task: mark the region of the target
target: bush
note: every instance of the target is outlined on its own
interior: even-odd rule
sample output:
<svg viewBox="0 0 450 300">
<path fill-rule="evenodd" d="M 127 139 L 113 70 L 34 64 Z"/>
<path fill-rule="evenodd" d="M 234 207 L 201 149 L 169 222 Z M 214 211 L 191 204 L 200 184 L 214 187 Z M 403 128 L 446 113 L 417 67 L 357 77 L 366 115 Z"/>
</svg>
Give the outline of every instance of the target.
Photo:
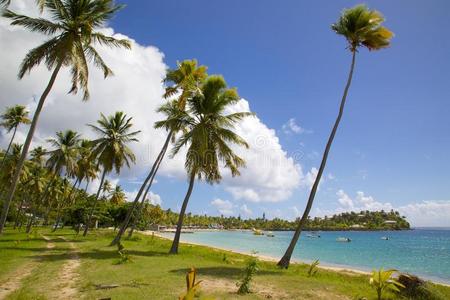
<svg viewBox="0 0 450 300">
<path fill-rule="evenodd" d="M 310 277 L 315 276 L 318 271 L 319 260 L 318 259 L 316 260 L 309 265 L 308 272 L 308 277 Z"/>
<path fill-rule="evenodd" d="M 441 300 L 445 299 L 431 290 L 426 282 L 418 277 L 414 275 L 408 274 L 400 274 L 398 281 L 405 287 L 400 291 L 400 295 L 401 295 L 409 299 L 422 300 Z"/>
<path fill-rule="evenodd" d="M 243 275 L 241 281 L 236 284 L 239 288 L 237 293 L 242 295 L 243 294 L 247 294 L 251 292 L 250 286 L 251 284 L 252 279 L 259 269 L 258 265 L 258 261 L 256 257 L 251 257 L 248 261 L 245 269 L 244 270 Z"/>
</svg>

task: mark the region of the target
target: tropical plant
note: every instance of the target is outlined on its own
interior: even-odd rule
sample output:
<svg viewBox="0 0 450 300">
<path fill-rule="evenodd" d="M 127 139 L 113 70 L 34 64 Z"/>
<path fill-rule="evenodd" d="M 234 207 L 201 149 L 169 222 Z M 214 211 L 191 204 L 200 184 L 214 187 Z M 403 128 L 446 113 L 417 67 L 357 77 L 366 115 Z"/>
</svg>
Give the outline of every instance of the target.
<svg viewBox="0 0 450 300">
<path fill-rule="evenodd" d="M 28 116 L 29 112 L 25 106 L 20 105 L 16 105 L 11 107 L 6 108 L 5 113 L 0 116 L 2 120 L 0 126 L 4 127 L 7 133 L 13 131 L 13 133 L 3 157 L 0 166 L 0 171 L 3 169 L 4 163 L 15 137 L 18 128 L 20 124 L 28 124 L 31 122 Z"/>
<path fill-rule="evenodd" d="M 338 34 L 344 36 L 348 43 L 348 48 L 352 54 L 352 58 L 350 70 L 340 105 L 339 112 L 325 148 L 320 166 L 309 195 L 308 202 L 290 243 L 284 255 L 278 263 L 279 267 L 288 268 L 292 254 L 300 236 L 303 227 L 308 218 L 323 172 L 325 168 L 329 152 L 343 114 L 348 92 L 351 84 L 355 63 L 356 54 L 361 47 L 365 47 L 371 51 L 385 48 L 389 46 L 393 33 L 381 25 L 384 21 L 384 17 L 378 11 L 370 10 L 364 5 L 358 5 L 352 8 L 344 10 L 338 21 L 331 26 L 332 30 Z"/>
<path fill-rule="evenodd" d="M 205 66 L 198 66 L 197 60 L 186 60 L 178 64 L 177 69 L 172 70 L 168 70 L 166 77 L 164 81 L 173 85 L 166 87 L 164 98 L 168 99 L 178 93 L 182 93 L 177 100 L 174 100 L 160 106 L 157 111 L 165 115 L 167 119 L 155 123 L 155 128 L 164 128 L 168 133 L 165 142 L 156 159 L 149 173 L 141 186 L 125 219 L 111 245 L 118 243 L 129 224 L 130 220 L 142 194 L 146 188 L 145 193 L 143 197 L 134 222 L 130 231 L 129 236 L 130 238 L 138 221 L 139 221 L 147 194 L 151 187 L 160 165 L 167 151 L 170 142 L 174 137 L 176 133 L 183 129 L 183 120 L 185 116 L 185 105 L 188 98 L 192 98 L 195 94 L 200 92 L 199 86 L 203 83 L 207 75 Z"/>
<path fill-rule="evenodd" d="M 378 270 L 373 270 L 372 274 L 369 281 L 371 286 L 376 290 L 377 294 L 377 299 L 380 300 L 382 299 L 382 295 L 385 290 L 391 290 L 396 292 L 400 292 L 400 288 L 406 287 L 391 276 L 398 271 L 393 269 L 384 271 L 382 267 Z"/>
<path fill-rule="evenodd" d="M 182 294 L 179 298 L 179 300 L 193 300 L 195 296 L 196 293 L 200 287 L 200 285 L 201 281 L 196 282 L 196 270 L 193 266 L 188 272 L 186 275 L 186 292 Z"/>
<path fill-rule="evenodd" d="M 316 275 L 318 271 L 319 261 L 318 259 L 314 261 L 309 265 L 307 275 L 308 273 L 308 277 L 312 277 Z"/>
<path fill-rule="evenodd" d="M 93 146 L 92 153 L 93 157 L 95 157 L 99 165 L 102 169 L 102 174 L 99 187 L 95 199 L 88 217 L 86 226 L 83 235 L 86 236 L 95 210 L 100 193 L 102 190 L 106 174 L 110 172 L 114 169 L 118 175 L 124 163 L 129 168 L 131 164 L 135 162 L 135 156 L 127 144 L 131 142 L 137 142 L 136 136 L 141 131 L 131 131 L 132 126 L 133 126 L 131 122 L 132 118 L 127 118 L 126 114 L 122 112 L 117 112 L 113 115 L 107 117 L 102 114 L 100 120 L 97 121 L 98 126 L 94 125 L 89 125 L 92 129 L 100 135 L 101 137 L 91 142 Z"/>
<path fill-rule="evenodd" d="M 92 142 L 88 140 L 83 139 L 80 143 L 78 150 L 79 154 L 79 158 L 77 162 L 77 172 L 76 176 L 79 181 L 79 185 L 84 180 L 86 180 L 86 184 L 85 191 L 87 190 L 89 183 L 93 180 L 97 178 L 98 168 L 95 158 L 91 154 L 92 146 Z"/>
<path fill-rule="evenodd" d="M 237 283 L 238 289 L 237 293 L 241 295 L 250 293 L 251 291 L 251 283 L 253 279 L 253 278 L 259 270 L 258 261 L 256 257 L 252 256 L 248 261 L 244 270 L 241 280 Z"/>
<path fill-rule="evenodd" d="M 120 185 L 116 185 L 110 196 L 110 200 L 111 204 L 118 205 L 124 204 L 126 199 L 125 194 L 123 190 Z"/>
<path fill-rule="evenodd" d="M 88 62 L 91 61 L 103 71 L 105 77 L 112 75 L 112 71 L 105 63 L 94 47 L 95 43 L 112 47 L 118 47 L 131 48 L 129 40 L 119 40 L 94 30 L 103 26 L 122 6 L 115 5 L 113 0 L 59 0 L 45 1 L 39 0 L 40 9 L 48 12 L 50 18 L 34 18 L 16 13 L 8 9 L 3 10 L 3 16 L 12 20 L 11 24 L 23 27 L 31 31 L 50 36 L 48 40 L 39 46 L 29 51 L 22 63 L 19 70 L 19 79 L 34 68 L 44 62 L 49 70 L 53 70 L 49 82 L 40 98 L 31 123 L 24 145 L 21 156 L 16 168 L 9 191 L 5 200 L 0 218 L 0 234 L 2 233 L 8 213 L 27 154 L 45 101 L 53 86 L 61 67 L 69 67 L 72 75 L 72 85 L 69 92 L 75 94 L 80 87 L 83 92 L 83 100 L 87 100 L 89 96 L 88 89 Z"/>
<path fill-rule="evenodd" d="M 230 146 L 232 144 L 248 148 L 248 144 L 238 135 L 232 131 L 233 127 L 246 116 L 253 115 L 249 112 L 239 112 L 226 114 L 225 110 L 231 105 L 239 102 L 239 97 L 235 89 L 228 89 L 224 78 L 216 75 L 208 78 L 201 88 L 201 93 L 188 100 L 189 112 L 184 121 L 187 129 L 176 143 L 173 149 L 172 156 L 176 155 L 183 147 L 188 146 L 185 162 L 185 166 L 189 182 L 189 186 L 180 211 L 175 236 L 170 251 L 173 255 L 177 253 L 183 220 L 187 205 L 194 186 L 195 179 L 204 180 L 211 184 L 220 182 L 221 178 L 219 167 L 220 162 L 224 162 L 224 167 L 229 169 L 232 177 L 240 175 L 239 168 L 245 166 L 244 160 L 234 153 Z"/>
</svg>

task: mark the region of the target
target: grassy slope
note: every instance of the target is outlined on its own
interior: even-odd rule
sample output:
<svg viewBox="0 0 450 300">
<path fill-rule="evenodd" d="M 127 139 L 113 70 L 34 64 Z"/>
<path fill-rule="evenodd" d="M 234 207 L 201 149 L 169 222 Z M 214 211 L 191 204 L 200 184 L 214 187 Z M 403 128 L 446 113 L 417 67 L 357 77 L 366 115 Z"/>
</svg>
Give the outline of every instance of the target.
<svg viewBox="0 0 450 300">
<path fill-rule="evenodd" d="M 181 245 L 180 255 L 172 256 L 167 254 L 170 245 L 169 241 L 148 236 L 137 235 L 135 239 L 122 242 L 131 256 L 132 262 L 121 264 L 116 264 L 119 259 L 116 247 L 107 247 L 114 234 L 106 231 L 92 232 L 88 238 L 77 237 L 69 230 L 60 231 L 53 235 L 43 228 L 39 231 L 52 239 L 55 247 L 51 249 L 46 248 L 46 243 L 37 233 L 26 242 L 27 235 L 8 232 L 0 238 L 0 259 L 5 268 L 0 268 L 0 283 L 5 280 L 13 269 L 39 258 L 39 267 L 34 269 L 29 277 L 24 279 L 22 288 L 11 295 L 8 299 L 45 299 L 57 279 L 57 273 L 66 260 L 67 243 L 56 237 L 63 235 L 78 247 L 81 260 L 80 276 L 77 280 L 80 296 L 86 299 L 96 299 L 110 297 L 114 299 L 176 299 L 185 288 L 185 275 L 188 268 L 195 266 L 198 271 L 198 279 L 203 281 L 201 294 L 218 299 L 263 299 L 270 295 L 275 299 L 358 299 L 362 297 L 375 300 L 375 292 L 370 288 L 367 277 L 363 275 L 348 275 L 330 271 L 320 270 L 314 278 L 307 278 L 307 265 L 294 265 L 287 270 L 279 270 L 274 263 L 260 262 L 261 270 L 255 278 L 254 293 L 247 296 L 239 296 L 235 294 L 237 282 L 245 265 L 246 256 L 195 245 Z M 450 299 L 450 287 L 434 286 L 445 299 Z M 94 287 L 99 284 L 119 284 L 120 287 L 107 290 L 98 290 Z M 396 299 L 392 294 L 385 299 Z M 18 243 L 14 243 L 18 239 L 23 239 Z"/>
</svg>

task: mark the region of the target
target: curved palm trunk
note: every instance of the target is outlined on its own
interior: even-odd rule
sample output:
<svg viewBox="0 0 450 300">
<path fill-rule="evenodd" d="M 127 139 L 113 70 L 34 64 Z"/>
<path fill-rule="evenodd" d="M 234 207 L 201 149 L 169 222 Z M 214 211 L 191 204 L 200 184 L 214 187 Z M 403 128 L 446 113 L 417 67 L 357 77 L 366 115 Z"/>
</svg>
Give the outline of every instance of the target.
<svg viewBox="0 0 450 300">
<path fill-rule="evenodd" d="M 61 218 L 61 212 L 63 204 L 63 202 L 58 209 L 57 215 L 56 218 L 56 222 L 54 227 L 52 231 L 53 232 L 55 232 L 57 229 L 59 225 Z M 77 178 L 74 184 L 73 184 L 70 192 L 67 198 L 69 204 L 70 203 L 71 203 L 72 194 L 76 188 L 77 183 L 78 185 L 78 180 Z"/>
<path fill-rule="evenodd" d="M 111 246 L 115 245 L 119 243 L 128 226 L 131 219 L 132 215 L 138 204 L 140 197 L 146 186 L 149 181 L 151 182 L 148 187 L 144 197 L 142 201 L 145 201 L 145 197 L 152 183 L 161 162 L 166 152 L 171 138 L 173 134 L 172 130 L 168 135 L 164 144 L 156 160 L 153 165 L 151 170 L 144 182 L 140 188 L 135 198 L 132 206 L 129 210 L 126 217 L 113 241 L 111 242 Z"/>
<path fill-rule="evenodd" d="M 175 235 L 171 248 L 169 252 L 171 254 L 178 254 L 178 248 L 181 232 L 184 217 L 188 202 L 192 192 L 195 180 L 195 173 L 193 173 L 190 178 L 189 187 L 182 205 L 180 212 Z"/>
<path fill-rule="evenodd" d="M 340 106 L 339 113 L 336 120 L 333 128 L 330 135 L 323 154 L 322 161 L 319 168 L 317 176 L 312 187 L 305 210 L 300 221 L 299 222 L 293 237 L 285 253 L 277 265 L 283 268 L 288 268 L 292 254 L 300 236 L 303 227 L 309 215 L 315 196 L 319 183 L 327 161 L 328 155 L 343 113 L 346 100 L 349 88 L 351 84 L 355 63 L 356 52 L 353 50 L 352 57 L 352 61 L 347 83 L 345 87 L 343 95 Z"/>
<path fill-rule="evenodd" d="M 6 200 L 5 199 L 0 219 L 0 234 L 2 234 L 6 221 L 7 216 L 9 211 L 9 208 L 15 193 L 20 175 L 35 131 L 39 118 L 41 112 L 45 101 L 52 88 L 63 62 L 59 61 L 52 74 L 48 84 L 46 88 L 41 96 L 32 120 L 22 152 L 15 171 L 9 191 Z"/>
<path fill-rule="evenodd" d="M 106 170 L 104 168 L 100 183 L 93 206 L 90 213 L 89 214 L 88 219 L 86 224 L 85 229 L 83 233 L 83 236 L 86 236 L 88 232 L 90 224 L 92 220 L 93 215 L 97 204 L 100 193 L 103 185 L 106 174 Z"/>
<path fill-rule="evenodd" d="M 150 191 L 151 187 L 157 172 L 158 172 L 161 163 L 164 157 L 168 147 L 169 142 L 172 136 L 172 133 L 170 133 L 167 138 L 165 143 L 158 157 L 157 161 L 155 161 L 156 167 L 148 185 L 143 197 L 142 197 L 141 201 L 136 218 L 134 220 L 131 228 L 128 235 L 128 238 L 131 238 L 137 224 L 140 220 L 144 206 L 145 200 L 149 191 Z"/>
<path fill-rule="evenodd" d="M 17 128 L 19 126 L 15 126 L 14 129 L 13 134 L 11 138 L 7 148 L 3 157 L 2 160 L 0 167 L 0 172 L 3 169 L 5 161 L 10 149 L 16 134 Z"/>
</svg>

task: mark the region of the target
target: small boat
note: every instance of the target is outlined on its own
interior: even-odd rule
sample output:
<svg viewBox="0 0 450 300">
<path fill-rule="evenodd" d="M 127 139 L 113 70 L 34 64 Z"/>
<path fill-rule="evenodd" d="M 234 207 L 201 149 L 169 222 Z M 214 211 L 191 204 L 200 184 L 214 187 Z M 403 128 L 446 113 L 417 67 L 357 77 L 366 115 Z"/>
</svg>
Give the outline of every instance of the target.
<svg viewBox="0 0 450 300">
<path fill-rule="evenodd" d="M 253 228 L 252 230 L 254 235 L 264 235 L 264 233 L 260 230 Z"/>
<path fill-rule="evenodd" d="M 389 240 L 389 237 L 385 236 L 381 237 L 382 240 Z"/>
<path fill-rule="evenodd" d="M 310 238 L 319 238 L 322 236 L 313 234 L 308 234 L 307 237 Z"/>
<path fill-rule="evenodd" d="M 339 237 L 335 240 L 338 242 L 351 242 L 351 239 L 346 237 Z"/>
<path fill-rule="evenodd" d="M 266 233 L 266 236 L 269 237 L 275 237 L 275 234 L 274 236 L 273 232 L 270 231 Z"/>
</svg>

